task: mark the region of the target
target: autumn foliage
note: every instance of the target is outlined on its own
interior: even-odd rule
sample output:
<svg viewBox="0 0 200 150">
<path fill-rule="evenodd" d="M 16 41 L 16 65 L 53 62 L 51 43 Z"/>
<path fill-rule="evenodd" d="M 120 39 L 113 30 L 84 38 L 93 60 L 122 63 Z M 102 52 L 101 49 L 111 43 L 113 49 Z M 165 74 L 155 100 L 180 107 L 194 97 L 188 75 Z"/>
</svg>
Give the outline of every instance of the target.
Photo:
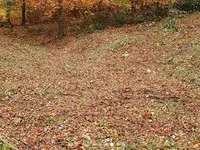
<svg viewBox="0 0 200 150">
<path fill-rule="evenodd" d="M 147 17 L 151 19 L 157 17 L 164 17 L 167 13 L 168 7 L 174 4 L 176 0 L 39 0 L 1 0 L 1 7 L 5 10 L 4 13 L 5 13 L 4 18 L 9 22 L 15 24 L 20 24 L 22 25 L 40 23 L 46 21 L 54 21 L 58 22 L 59 26 L 59 33 L 62 29 L 64 23 L 67 27 L 69 24 L 67 23 L 73 23 L 74 19 L 78 19 L 78 22 L 83 22 L 87 26 L 91 28 L 103 29 L 107 25 L 113 25 L 120 26 L 126 23 L 134 23 L 138 17 L 138 16 L 143 19 Z M 64 33 L 61 34 L 64 35 Z"/>
</svg>

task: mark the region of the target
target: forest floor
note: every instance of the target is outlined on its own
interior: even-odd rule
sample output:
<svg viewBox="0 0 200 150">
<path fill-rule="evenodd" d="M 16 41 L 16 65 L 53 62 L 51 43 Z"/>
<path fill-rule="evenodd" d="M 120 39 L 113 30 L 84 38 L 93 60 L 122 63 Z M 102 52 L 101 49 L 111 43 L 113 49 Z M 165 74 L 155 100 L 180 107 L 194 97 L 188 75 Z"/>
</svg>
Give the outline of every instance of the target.
<svg viewBox="0 0 200 150">
<path fill-rule="evenodd" d="M 42 35 L 36 35 L 18 27 L 11 32 L 7 29 L 0 29 L 0 139 L 5 143 L 1 145 L 23 150 L 28 149 L 48 150 L 52 149 L 103 150 L 123 150 L 146 149 L 151 150 L 160 149 L 200 149 L 200 13 L 193 13 L 176 19 L 177 32 L 164 28 L 165 21 L 137 24 L 115 29 L 108 29 L 83 36 L 67 37 L 61 41 L 57 40 L 46 42 L 48 38 Z"/>
</svg>

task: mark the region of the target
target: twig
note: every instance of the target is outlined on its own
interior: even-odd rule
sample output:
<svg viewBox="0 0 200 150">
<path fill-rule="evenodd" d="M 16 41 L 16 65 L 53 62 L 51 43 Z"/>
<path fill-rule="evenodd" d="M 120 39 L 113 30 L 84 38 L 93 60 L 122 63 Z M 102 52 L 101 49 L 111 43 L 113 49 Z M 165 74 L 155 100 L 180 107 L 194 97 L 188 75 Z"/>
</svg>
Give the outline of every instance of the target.
<svg viewBox="0 0 200 150">
<path fill-rule="evenodd" d="M 27 146 L 28 144 L 19 139 L 18 139 L 13 136 L 12 135 L 13 140 L 14 138 L 15 140 L 20 142 Z"/>
</svg>

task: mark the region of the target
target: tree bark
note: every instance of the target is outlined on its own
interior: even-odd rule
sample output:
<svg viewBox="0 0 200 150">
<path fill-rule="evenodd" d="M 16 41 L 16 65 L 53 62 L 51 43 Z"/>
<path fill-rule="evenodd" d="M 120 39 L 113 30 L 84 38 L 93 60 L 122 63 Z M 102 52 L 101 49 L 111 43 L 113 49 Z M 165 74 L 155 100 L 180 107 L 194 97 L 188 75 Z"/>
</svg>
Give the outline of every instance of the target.
<svg viewBox="0 0 200 150">
<path fill-rule="evenodd" d="M 26 23 L 26 1 L 24 0 L 22 0 L 22 13 L 21 24 L 23 27 Z"/>
<path fill-rule="evenodd" d="M 103 0 L 100 0 L 98 4 L 98 12 L 101 13 Z"/>
<path fill-rule="evenodd" d="M 58 38 L 61 39 L 62 39 L 64 35 L 63 22 L 63 11 L 62 0 L 58 0 Z"/>
<path fill-rule="evenodd" d="M 131 0 L 131 16 L 133 17 L 134 16 L 135 8 L 134 4 L 134 0 Z"/>
<path fill-rule="evenodd" d="M 7 0 L 6 3 L 6 19 L 9 24 L 11 24 L 10 13 L 11 15 L 11 7 L 12 3 L 11 0 Z"/>
</svg>

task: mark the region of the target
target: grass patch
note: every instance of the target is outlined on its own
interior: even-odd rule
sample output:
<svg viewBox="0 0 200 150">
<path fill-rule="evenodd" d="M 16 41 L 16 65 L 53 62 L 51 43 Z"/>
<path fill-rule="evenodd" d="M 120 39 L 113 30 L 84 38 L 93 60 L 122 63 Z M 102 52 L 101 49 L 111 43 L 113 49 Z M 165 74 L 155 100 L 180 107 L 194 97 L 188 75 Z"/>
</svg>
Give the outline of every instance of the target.
<svg viewBox="0 0 200 150">
<path fill-rule="evenodd" d="M 15 65 L 15 61 L 13 59 L 12 55 L 8 53 L 4 52 L 0 52 L 0 68 L 5 68 L 10 67 Z"/>
<path fill-rule="evenodd" d="M 19 43 L 21 48 L 28 50 L 34 51 L 38 51 L 47 50 L 45 48 L 40 46 L 34 45 L 25 44 L 24 41 L 20 41 L 20 43 Z"/>
<path fill-rule="evenodd" d="M 109 44 L 101 47 L 103 48 L 101 49 L 108 50 L 114 51 L 123 46 L 127 44 L 129 44 L 135 41 L 135 40 L 132 36 L 126 35 L 124 36 L 120 36 L 118 37 L 113 41 Z"/>
<path fill-rule="evenodd" d="M 200 42 L 195 40 L 193 40 L 189 43 L 192 45 L 192 50 L 186 52 L 182 52 L 177 55 L 170 58 L 170 60 L 168 60 L 168 71 L 167 71 L 170 75 L 183 81 L 189 84 L 193 84 L 197 86 L 199 86 L 200 84 Z"/>
<path fill-rule="evenodd" d="M 97 55 L 98 55 L 98 56 L 102 54 L 102 52 L 109 51 L 115 52 L 121 47 L 122 47 L 127 44 L 130 44 L 136 41 L 135 38 L 135 37 L 128 35 L 122 35 L 124 36 L 119 36 L 111 40 L 108 41 L 110 41 L 109 43 L 105 43 L 92 48 L 93 49 L 90 49 L 92 56 Z"/>
<path fill-rule="evenodd" d="M 14 64 L 10 62 L 4 61 L 0 61 L 0 68 L 5 68 L 13 66 Z"/>
<path fill-rule="evenodd" d="M 176 23 L 174 18 L 170 17 L 169 17 L 165 19 L 165 22 L 164 27 L 166 31 L 174 33 L 172 32 L 178 32 L 179 29 Z"/>
</svg>

